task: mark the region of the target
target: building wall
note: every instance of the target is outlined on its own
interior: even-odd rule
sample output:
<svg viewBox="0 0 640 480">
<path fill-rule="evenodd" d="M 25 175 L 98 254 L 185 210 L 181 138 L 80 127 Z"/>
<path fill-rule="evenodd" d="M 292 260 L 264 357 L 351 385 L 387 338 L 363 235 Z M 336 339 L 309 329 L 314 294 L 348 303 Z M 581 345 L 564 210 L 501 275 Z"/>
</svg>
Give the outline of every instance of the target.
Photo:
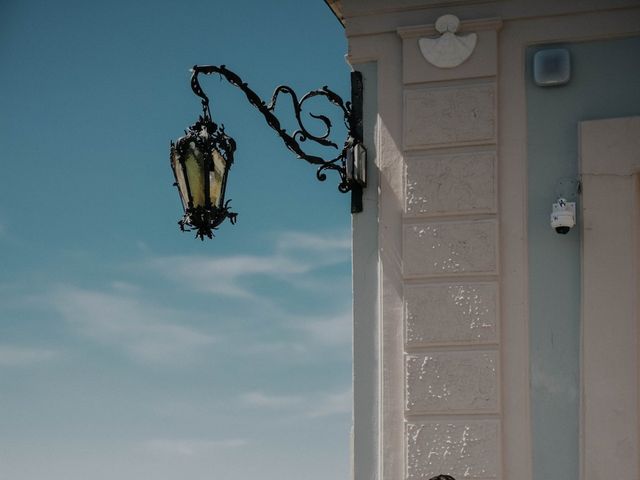
<svg viewBox="0 0 640 480">
<path fill-rule="evenodd" d="M 624 117 L 640 113 L 640 36 L 613 40 L 532 46 L 527 50 L 526 59 L 528 191 L 528 253 L 530 269 L 529 284 L 533 469 L 535 480 L 557 476 L 564 478 L 578 478 L 579 469 L 581 296 L 581 225 L 566 235 L 559 235 L 549 228 L 549 214 L 552 202 L 561 193 L 580 204 L 581 200 L 567 179 L 580 179 L 578 126 L 581 121 L 607 118 Z M 570 52 L 572 69 L 571 80 L 567 85 L 545 88 L 534 85 L 531 68 L 534 52 L 550 48 L 563 47 Z"/>
<path fill-rule="evenodd" d="M 640 116 L 582 121 L 579 126 L 580 148 L 580 171 L 583 185 L 581 206 L 582 218 L 583 283 L 582 288 L 582 396 L 581 427 L 582 449 L 581 467 L 584 480 L 596 480 L 604 478 L 638 478 L 640 470 L 639 418 L 640 414 L 640 357 L 639 353 L 640 329 Z"/>
<path fill-rule="evenodd" d="M 501 362 L 499 300 L 499 224 L 497 212 L 497 156 L 498 126 L 497 103 L 497 32 L 502 22 L 489 20 L 464 25 L 478 34 L 478 45 L 474 57 L 456 69 L 446 70 L 432 66 L 423 59 L 418 46 L 418 38 L 432 36 L 437 32 L 428 27 L 400 29 L 403 61 L 403 175 L 402 249 L 404 384 L 404 475 L 410 479 L 428 478 L 438 473 L 487 479 L 501 478 L 501 447 L 502 418 L 500 387 Z"/>
<path fill-rule="evenodd" d="M 378 437 L 379 381 L 378 375 L 380 362 L 378 321 L 379 313 L 378 268 L 379 251 L 376 232 L 378 228 L 378 175 L 370 168 L 367 188 L 363 192 L 363 212 L 352 217 L 353 225 L 353 282 L 354 316 L 353 334 L 354 338 L 353 353 L 353 370 L 358 379 L 354 384 L 353 397 L 354 405 L 353 412 L 352 449 L 354 461 L 352 465 L 354 478 L 376 479 L 379 465 L 377 441 Z M 376 132 L 378 121 L 377 92 L 377 69 L 375 63 L 359 64 L 358 69 L 363 75 L 363 140 L 370 160 L 377 158 Z"/>
<path fill-rule="evenodd" d="M 550 368 L 536 342 L 530 339 L 531 318 L 539 318 L 540 299 L 533 300 L 530 282 L 544 281 L 545 276 L 530 276 L 529 245 L 538 235 L 529 222 L 527 78 L 527 48 L 557 42 L 572 43 L 640 34 L 640 7 L 632 2 L 619 2 L 617 9 L 575 1 L 539 2 L 539 11 L 524 1 L 414 3 L 387 10 L 375 1 L 351 0 L 344 3 L 350 63 L 365 72 L 365 86 L 375 83 L 377 111 L 370 151 L 369 177 L 376 180 L 367 190 L 365 201 L 374 201 L 377 208 L 354 220 L 355 381 L 354 470 L 356 479 L 425 479 L 443 472 L 459 478 L 528 480 L 550 471 L 553 458 L 539 455 L 547 446 L 541 445 L 552 426 L 540 408 L 540 389 L 531 389 L 530 371 L 539 382 L 537 367 Z M 473 55 L 459 67 L 441 70 L 427 63 L 418 49 L 418 39 L 437 36 L 433 22 L 444 13 L 454 13 L 462 19 L 462 33 L 476 33 L 479 39 Z M 562 419 L 571 431 L 562 439 L 569 456 L 552 477 L 578 478 L 574 403 L 569 402 L 570 415 Z M 565 334 L 574 347 L 559 373 L 576 373 L 575 318 L 570 316 Z M 579 305 L 579 278 L 568 304 Z M 545 199 L 544 222 L 547 234 L 551 200 Z M 562 352 L 553 351 L 552 363 L 563 362 Z M 376 400 L 358 401 L 374 390 Z M 533 461 L 549 463 L 534 468 Z"/>
</svg>

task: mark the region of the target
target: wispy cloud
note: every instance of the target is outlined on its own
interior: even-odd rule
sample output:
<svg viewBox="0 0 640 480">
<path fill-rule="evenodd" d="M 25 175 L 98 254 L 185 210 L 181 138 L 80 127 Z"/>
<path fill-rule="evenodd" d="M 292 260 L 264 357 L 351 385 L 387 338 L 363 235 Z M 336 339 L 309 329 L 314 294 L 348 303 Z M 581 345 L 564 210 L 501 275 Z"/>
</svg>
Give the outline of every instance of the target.
<svg viewBox="0 0 640 480">
<path fill-rule="evenodd" d="M 287 355 L 296 354 L 301 355 L 309 353 L 309 345 L 302 342 L 287 342 L 281 341 L 271 342 L 259 341 L 261 342 L 239 346 L 236 350 L 237 352 L 248 355 L 269 355 L 273 354 L 278 355 Z"/>
<path fill-rule="evenodd" d="M 310 418 L 326 417 L 327 416 L 349 414 L 352 410 L 352 391 L 350 387 L 344 390 L 336 392 L 326 392 L 309 394 L 291 395 L 278 395 L 255 391 L 249 392 L 240 396 L 240 401 L 246 406 L 250 408 L 275 410 L 279 409 L 284 410 L 295 415 L 300 415 Z"/>
<path fill-rule="evenodd" d="M 274 249 L 271 253 L 260 255 L 234 255 L 225 257 L 191 256 L 175 256 L 158 258 L 150 261 L 150 267 L 168 278 L 187 284 L 192 289 L 218 295 L 258 300 L 257 296 L 245 281 L 253 277 L 264 276 L 294 282 L 299 285 L 301 276 L 319 268 L 346 262 L 349 257 L 350 241 L 348 235 L 316 235 L 294 232 L 284 232 L 275 241 Z"/>
<path fill-rule="evenodd" d="M 305 317 L 303 321 L 298 321 L 292 324 L 293 327 L 306 332 L 313 341 L 323 345 L 336 346 L 340 346 L 351 343 L 352 339 L 352 315 L 350 310 L 349 310 L 330 316 L 324 317 Z"/>
<path fill-rule="evenodd" d="M 254 391 L 242 395 L 241 398 L 242 403 L 249 406 L 264 408 L 286 408 L 300 404 L 304 400 L 302 396 L 298 396 L 292 395 L 288 396 L 280 395 L 274 395 L 266 394 L 262 392 Z"/>
<path fill-rule="evenodd" d="M 21 367 L 34 365 L 49 361 L 58 356 L 59 352 L 49 349 L 36 348 L 12 346 L 13 345 L 0 345 L 0 367 Z"/>
<path fill-rule="evenodd" d="M 269 313 L 274 317 L 271 321 L 277 322 L 278 328 L 282 329 L 283 334 L 288 340 L 265 341 L 262 337 L 248 339 L 245 334 L 243 341 L 238 340 L 238 346 L 234 353 L 251 356 L 278 357 L 289 360 L 294 356 L 298 361 L 303 360 L 321 361 L 330 349 L 332 353 L 341 352 L 348 354 L 348 347 L 352 341 L 352 314 L 350 308 L 333 314 L 329 314 L 321 316 L 299 315 L 288 312 L 278 311 Z"/>
<path fill-rule="evenodd" d="M 214 337 L 190 327 L 177 323 L 184 317 L 184 313 L 147 304 L 137 299 L 121 294 L 100 292 L 68 287 L 56 290 L 51 296 L 52 305 L 65 319 L 73 327 L 80 333 L 102 343 L 123 349 L 136 359 L 147 362 L 166 362 L 177 363 L 188 361 L 200 349 L 214 342 Z"/>
<path fill-rule="evenodd" d="M 118 280 L 113 280 L 110 285 L 113 290 L 119 292 L 131 294 L 140 292 L 140 287 L 136 285 L 126 281 Z"/>
<path fill-rule="evenodd" d="M 349 234 L 323 235 L 312 234 L 303 232 L 282 232 L 279 236 L 276 242 L 277 249 L 282 252 L 288 252 L 298 250 L 321 252 L 324 255 L 335 252 L 335 255 L 342 259 L 345 252 L 349 251 L 351 247 L 351 240 Z"/>
<path fill-rule="evenodd" d="M 283 276 L 302 273 L 308 270 L 306 266 L 297 264 L 290 259 L 277 256 L 236 255 L 223 258 L 213 258 L 202 256 L 180 256 L 160 258 L 153 261 L 153 266 L 166 276 L 187 284 L 191 288 L 203 292 L 232 297 L 249 298 L 255 297 L 251 290 L 240 283 L 243 278 L 258 276 Z"/>
<path fill-rule="evenodd" d="M 248 442 L 244 439 L 205 440 L 201 439 L 152 439 L 147 441 L 142 444 L 143 448 L 152 454 L 163 455 L 185 456 L 189 457 L 211 453 L 222 449 L 237 448 L 247 445 Z"/>
<path fill-rule="evenodd" d="M 328 393 L 320 396 L 315 404 L 313 409 L 308 409 L 308 417 L 323 417 L 333 415 L 340 415 L 347 414 L 352 412 L 352 402 L 353 394 L 351 388 L 350 388 L 343 391 L 334 393 Z"/>
</svg>

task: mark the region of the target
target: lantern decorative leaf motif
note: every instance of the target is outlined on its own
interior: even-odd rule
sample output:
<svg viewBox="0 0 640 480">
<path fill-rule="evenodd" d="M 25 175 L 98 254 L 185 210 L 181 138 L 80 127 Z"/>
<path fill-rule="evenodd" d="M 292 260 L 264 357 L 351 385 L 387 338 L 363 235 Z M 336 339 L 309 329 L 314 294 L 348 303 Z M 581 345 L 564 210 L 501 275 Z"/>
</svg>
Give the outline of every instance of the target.
<svg viewBox="0 0 640 480">
<path fill-rule="evenodd" d="M 232 165 L 236 142 L 224 132 L 223 126 L 216 125 L 206 111 L 195 124 L 189 127 L 184 136 L 178 139 L 175 144 L 171 141 L 171 154 L 170 159 L 175 181 L 185 213 L 183 217 L 178 223 L 183 231 L 196 230 L 196 237 L 203 240 L 205 236 L 211 238 L 215 229 L 227 218 L 235 225 L 237 214 L 229 211 L 229 201 L 225 201 L 225 192 L 229 169 Z"/>
</svg>

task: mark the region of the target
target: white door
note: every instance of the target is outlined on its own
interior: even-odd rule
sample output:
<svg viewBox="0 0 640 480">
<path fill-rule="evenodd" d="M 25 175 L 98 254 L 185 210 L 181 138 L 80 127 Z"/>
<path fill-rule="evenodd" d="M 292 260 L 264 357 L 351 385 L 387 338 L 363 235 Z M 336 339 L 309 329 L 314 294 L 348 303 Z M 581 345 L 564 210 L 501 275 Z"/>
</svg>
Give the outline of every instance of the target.
<svg viewBox="0 0 640 480">
<path fill-rule="evenodd" d="M 639 460 L 639 327 L 639 290 L 640 162 L 640 116 L 581 122 L 580 127 L 582 198 L 582 234 L 583 244 L 582 267 L 582 456 L 581 463 L 583 480 L 627 479 L 640 479 Z"/>
</svg>

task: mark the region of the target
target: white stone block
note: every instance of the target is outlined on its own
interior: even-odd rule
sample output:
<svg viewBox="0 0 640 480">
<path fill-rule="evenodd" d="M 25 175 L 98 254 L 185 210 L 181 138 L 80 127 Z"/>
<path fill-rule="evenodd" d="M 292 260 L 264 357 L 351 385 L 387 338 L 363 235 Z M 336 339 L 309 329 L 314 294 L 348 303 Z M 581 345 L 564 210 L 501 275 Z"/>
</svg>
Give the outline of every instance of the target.
<svg viewBox="0 0 640 480">
<path fill-rule="evenodd" d="M 500 478 L 500 458 L 499 453 L 500 425 L 498 420 L 439 421 L 406 424 L 406 475 L 408 480 L 425 480 L 439 474 L 448 474 L 457 479 L 478 479 L 487 480 Z"/>
<path fill-rule="evenodd" d="M 497 365 L 498 365 L 498 351 L 450 351 L 424 354 L 410 354 L 405 357 L 406 389 L 406 409 L 409 414 L 430 413 L 450 413 L 454 412 L 473 413 L 498 413 L 499 397 Z"/>
<path fill-rule="evenodd" d="M 486 144 L 495 142 L 496 124 L 495 84 L 485 84 L 481 85 L 448 87 L 434 87 L 404 90 L 404 145 L 406 149 L 426 148 L 449 145 Z"/>
<path fill-rule="evenodd" d="M 490 274 L 497 273 L 497 223 L 491 219 L 480 221 L 452 222 L 434 222 L 408 225 L 404 227 L 403 266 L 404 276 L 428 276 L 461 273 L 481 273 Z"/>
<path fill-rule="evenodd" d="M 462 154 L 419 157 L 410 157 L 406 159 L 405 186 L 405 213 L 409 215 L 429 215 L 449 213 L 495 213 L 496 197 L 495 152 L 475 152 Z"/>
<path fill-rule="evenodd" d="M 407 346 L 417 346 L 459 343 L 495 343 L 499 340 L 497 283 L 461 283 L 454 284 L 420 285 L 404 286 L 405 339 Z"/>
</svg>

